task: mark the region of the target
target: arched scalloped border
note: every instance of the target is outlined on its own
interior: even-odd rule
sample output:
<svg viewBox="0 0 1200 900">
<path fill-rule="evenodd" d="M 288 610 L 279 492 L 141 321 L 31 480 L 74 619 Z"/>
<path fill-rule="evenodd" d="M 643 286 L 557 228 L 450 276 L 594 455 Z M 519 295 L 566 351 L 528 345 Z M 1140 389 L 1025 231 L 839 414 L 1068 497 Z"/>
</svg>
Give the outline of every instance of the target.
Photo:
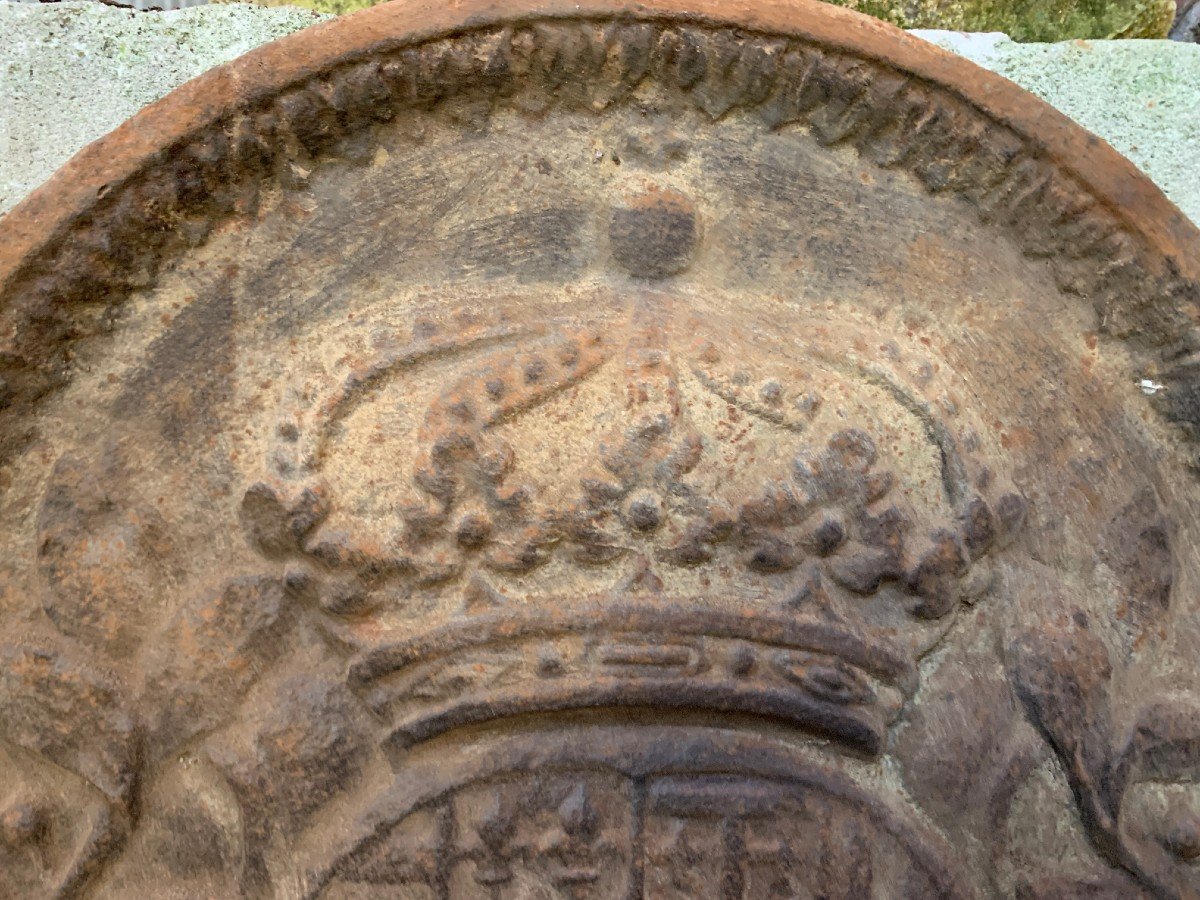
<svg viewBox="0 0 1200 900">
<path fill-rule="evenodd" d="M 731 11 L 724 0 L 400 0 L 296 33 L 194 79 L 82 151 L 0 222 L 0 462 L 20 441 L 19 418 L 69 375 L 73 339 L 103 331 L 128 292 L 152 283 L 162 265 L 202 241 L 218 223 L 253 207 L 258 183 L 281 178 L 277 163 L 297 154 L 320 158 L 338 139 L 371 126 L 381 109 L 428 106 L 457 89 L 455 65 L 465 59 L 472 69 L 470 86 L 608 77 L 634 82 L 640 51 L 646 62 L 641 79 L 664 57 L 691 51 L 664 46 L 666 32 L 682 33 L 714 45 L 700 48 L 702 72 L 689 85 L 671 56 L 679 88 L 694 93 L 697 105 L 715 119 L 735 106 L 754 109 L 773 126 L 803 121 L 825 143 L 849 142 L 878 162 L 910 169 L 933 192 L 952 191 L 974 203 L 985 220 L 1009 227 L 1030 256 L 1053 257 L 1060 289 L 1091 302 L 1102 332 L 1126 341 L 1142 376 L 1154 376 L 1172 388 L 1156 399 L 1165 415 L 1195 435 L 1200 430 L 1200 232 L 1127 160 L 1102 141 L 1014 84 L 868 16 L 806 0 L 755 0 Z M 516 50 L 515 29 L 531 27 L 535 43 L 555 40 L 553 29 L 612 21 L 605 51 L 595 59 L 571 58 L 561 74 L 567 46 L 551 47 L 533 72 L 537 46 Z M 502 72 L 467 54 L 456 61 L 450 48 L 490 32 L 508 41 L 510 53 L 526 51 L 525 70 L 512 72 L 511 60 L 501 62 Z M 660 28 L 654 47 L 635 47 L 639 29 Z M 783 43 L 775 55 L 750 52 L 757 41 Z M 705 54 L 730 54 L 718 67 L 707 66 Z"/>
</svg>

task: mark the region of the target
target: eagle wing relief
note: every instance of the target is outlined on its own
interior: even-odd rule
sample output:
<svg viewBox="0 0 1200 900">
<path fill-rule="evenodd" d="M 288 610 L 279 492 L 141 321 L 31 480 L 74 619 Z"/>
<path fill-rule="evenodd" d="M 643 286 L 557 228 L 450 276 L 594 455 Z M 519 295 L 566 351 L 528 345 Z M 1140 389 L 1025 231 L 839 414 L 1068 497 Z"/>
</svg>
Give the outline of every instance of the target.
<svg viewBox="0 0 1200 900">
<path fill-rule="evenodd" d="M 1004 663 L 1025 716 L 1049 747 L 1052 758 L 1024 768 L 1030 783 L 1049 777 L 1063 784 L 1073 797 L 1079 822 L 1078 835 L 1107 866 L 1060 867 L 1052 873 L 1028 875 L 1024 888 L 1031 897 L 1060 896 L 1063 891 L 1090 891 L 1097 896 L 1191 898 L 1200 892 L 1200 749 L 1200 703 L 1194 689 L 1180 690 L 1161 666 L 1163 649 L 1174 635 L 1172 527 L 1153 489 L 1146 485 L 1112 519 L 1096 538 L 1093 576 L 1088 578 L 1027 560 L 1003 573 L 1013 603 L 1006 620 Z M 1028 840 L 1019 827 L 1013 832 L 1017 852 L 1029 853 Z"/>
<path fill-rule="evenodd" d="M 5 573 L 4 592 L 21 591 L 31 600 L 26 616 L 8 624 L 0 638 L 0 845 L 0 896 L 69 896 L 79 891 L 126 839 L 135 820 L 145 751 L 137 702 L 138 680 L 133 662 L 157 624 L 155 618 L 173 577 L 172 542 L 166 523 L 151 505 L 130 500 L 128 459 L 116 442 L 90 456 L 64 454 L 51 468 L 37 514 L 30 572 L 21 580 L 15 567 Z"/>
<path fill-rule="evenodd" d="M 21 629 L 7 633 L 0 645 L 0 765 L 5 773 L 0 783 L 0 894 L 7 896 L 71 896 L 99 871 L 107 855 L 116 851 L 130 831 L 141 751 L 134 717 L 128 707 L 124 684 L 109 667 L 47 629 Z"/>
<path fill-rule="evenodd" d="M 0 641 L 0 753 L 6 774 L 0 787 L 0 895 L 69 897 L 87 891 L 142 890 L 142 880 L 128 881 L 125 861 L 147 852 L 159 859 L 218 834 L 227 847 L 206 863 L 214 871 L 230 865 L 243 848 L 241 817 L 227 814 L 233 801 L 222 775 L 178 777 L 179 760 L 190 758 L 198 742 L 232 722 L 252 689 L 286 654 L 296 623 L 279 581 L 240 551 L 227 554 L 224 570 L 197 572 L 185 561 L 180 523 L 164 517 L 150 485 L 135 475 L 136 429 L 124 426 L 86 454 L 65 454 L 52 465 L 37 515 L 30 592 L 38 601 L 37 622 L 8 629 Z M 204 803 L 188 797 L 201 785 Z M 153 865 L 143 880 L 155 881 Z"/>
</svg>

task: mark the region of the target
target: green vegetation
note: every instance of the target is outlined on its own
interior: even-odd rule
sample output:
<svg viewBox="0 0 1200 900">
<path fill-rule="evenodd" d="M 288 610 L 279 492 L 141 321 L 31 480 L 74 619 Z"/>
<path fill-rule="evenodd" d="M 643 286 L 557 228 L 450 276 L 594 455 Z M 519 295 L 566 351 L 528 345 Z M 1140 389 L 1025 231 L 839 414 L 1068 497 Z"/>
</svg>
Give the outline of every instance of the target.
<svg viewBox="0 0 1200 900">
<path fill-rule="evenodd" d="M 868 14 L 905 28 L 942 29 L 977 32 L 1003 32 L 1021 42 L 1122 38 L 1165 38 L 1174 16 L 1175 0 L 831 0 L 836 4 Z M 375 5 L 378 0 L 257 0 L 262 6 L 298 6 L 329 14 L 340 15 Z"/>
<path fill-rule="evenodd" d="M 977 32 L 1003 32 L 1019 42 L 1049 42 L 1073 39 L 1146 38 L 1165 38 L 1174 16 L 1175 0 L 834 0 L 837 4 L 869 14 L 906 28 L 929 28 Z"/>
</svg>

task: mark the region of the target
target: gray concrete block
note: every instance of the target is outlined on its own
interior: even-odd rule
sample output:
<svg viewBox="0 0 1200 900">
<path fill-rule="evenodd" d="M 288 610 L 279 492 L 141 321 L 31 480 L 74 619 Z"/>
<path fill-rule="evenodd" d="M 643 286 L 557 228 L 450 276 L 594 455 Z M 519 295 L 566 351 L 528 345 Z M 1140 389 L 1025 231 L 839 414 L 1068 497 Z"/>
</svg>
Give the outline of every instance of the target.
<svg viewBox="0 0 1200 900">
<path fill-rule="evenodd" d="M 8 210 L 83 146 L 110 131 L 144 107 L 186 81 L 261 44 L 288 34 L 326 18 L 310 11 L 286 7 L 264 8 L 247 4 L 209 5 L 168 12 L 140 12 L 93 2 L 38 4 L 0 2 L 0 213 Z"/>
</svg>

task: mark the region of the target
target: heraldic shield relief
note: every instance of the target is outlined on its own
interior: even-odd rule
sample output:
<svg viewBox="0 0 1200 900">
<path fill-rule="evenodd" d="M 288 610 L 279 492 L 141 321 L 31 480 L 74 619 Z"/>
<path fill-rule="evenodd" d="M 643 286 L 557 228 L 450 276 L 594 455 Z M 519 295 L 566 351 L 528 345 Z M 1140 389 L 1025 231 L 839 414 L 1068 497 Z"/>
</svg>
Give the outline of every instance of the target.
<svg viewBox="0 0 1200 900">
<path fill-rule="evenodd" d="M 795 2 L 460 0 L 444 5 L 393 3 L 295 35 L 191 83 L 82 154 L 0 225 L 0 890 L 2 898 L 802 898 L 806 900 L 1193 898 L 1200 896 L 1200 482 L 1200 235 L 1128 162 L 1016 87 L 890 28 L 839 9 Z"/>
</svg>

